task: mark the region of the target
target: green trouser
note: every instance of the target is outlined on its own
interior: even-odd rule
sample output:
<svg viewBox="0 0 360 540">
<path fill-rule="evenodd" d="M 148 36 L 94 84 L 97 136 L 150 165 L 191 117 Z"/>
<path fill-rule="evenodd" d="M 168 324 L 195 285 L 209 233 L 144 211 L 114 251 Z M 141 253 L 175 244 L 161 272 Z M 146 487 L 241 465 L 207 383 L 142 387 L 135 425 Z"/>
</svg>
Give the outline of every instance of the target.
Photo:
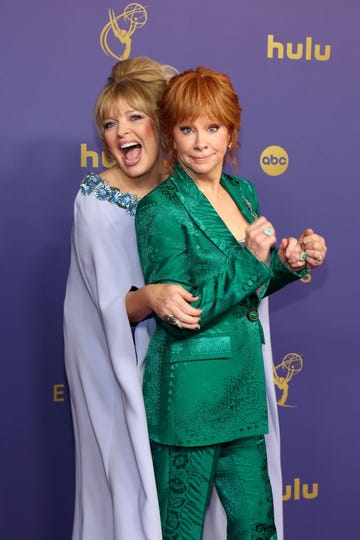
<svg viewBox="0 0 360 540">
<path fill-rule="evenodd" d="M 227 516 L 227 540 L 276 540 L 277 536 L 274 522 L 272 494 L 268 475 L 265 442 L 263 436 L 239 439 L 231 442 L 201 447 L 173 447 L 151 442 L 155 474 L 158 492 L 163 535 L 163 540 L 201 540 L 205 513 L 214 483 Z"/>
</svg>

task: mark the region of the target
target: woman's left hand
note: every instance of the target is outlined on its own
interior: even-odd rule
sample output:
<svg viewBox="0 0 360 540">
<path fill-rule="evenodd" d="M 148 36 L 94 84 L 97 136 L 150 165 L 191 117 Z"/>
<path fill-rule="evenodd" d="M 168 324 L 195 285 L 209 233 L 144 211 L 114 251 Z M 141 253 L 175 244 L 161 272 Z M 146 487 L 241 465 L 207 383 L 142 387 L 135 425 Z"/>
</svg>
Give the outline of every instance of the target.
<svg viewBox="0 0 360 540">
<path fill-rule="evenodd" d="M 298 271 L 304 268 L 306 263 L 305 257 L 303 254 L 303 250 L 300 241 L 293 237 L 288 238 L 283 238 L 280 244 L 278 249 L 278 253 L 279 257 L 282 262 L 289 270 L 294 271 Z"/>
<path fill-rule="evenodd" d="M 327 251 L 327 247 L 325 241 L 323 237 L 317 234 L 310 228 L 304 230 L 300 237 L 298 241 L 301 246 L 303 251 L 306 255 L 306 265 L 308 269 L 312 269 L 322 265 L 325 259 Z"/>
<path fill-rule="evenodd" d="M 306 266 L 310 270 L 319 266 L 324 262 L 327 251 L 326 243 L 323 237 L 317 234 L 310 228 L 304 230 L 298 239 L 292 237 L 282 239 L 278 250 L 278 254 L 283 264 L 288 267 L 291 271 L 298 271 L 302 269 Z"/>
</svg>

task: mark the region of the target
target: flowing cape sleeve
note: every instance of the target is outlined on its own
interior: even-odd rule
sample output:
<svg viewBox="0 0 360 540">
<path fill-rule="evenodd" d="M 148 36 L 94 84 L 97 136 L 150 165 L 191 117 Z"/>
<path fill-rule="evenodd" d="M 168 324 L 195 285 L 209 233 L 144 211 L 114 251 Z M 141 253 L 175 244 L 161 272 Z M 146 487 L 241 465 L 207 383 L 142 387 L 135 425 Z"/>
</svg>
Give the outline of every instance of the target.
<svg viewBox="0 0 360 540">
<path fill-rule="evenodd" d="M 115 205 L 96 199 L 94 195 L 86 196 L 78 193 L 75 204 L 71 259 L 64 309 L 65 364 L 69 384 L 74 428 L 76 456 L 76 489 L 73 540 L 145 540 L 161 540 L 161 532 L 155 484 L 141 386 L 142 367 L 151 332 L 147 322 L 139 323 L 133 333 L 129 324 L 123 298 L 131 286 L 141 287 L 143 283 L 137 252 L 133 217 Z"/>
<path fill-rule="evenodd" d="M 264 298 L 260 304 L 259 310 L 259 314 L 264 333 L 265 343 L 262 348 L 265 374 L 268 412 L 268 420 L 269 432 L 265 435 L 265 439 L 267 452 L 268 472 L 272 489 L 274 508 L 275 522 L 278 540 L 283 540 L 283 503 L 282 499 L 283 493 L 282 479 L 281 458 L 280 429 L 279 425 L 278 408 L 276 398 L 273 371 L 273 360 L 271 342 L 271 337 L 269 319 L 269 298 Z"/>
</svg>

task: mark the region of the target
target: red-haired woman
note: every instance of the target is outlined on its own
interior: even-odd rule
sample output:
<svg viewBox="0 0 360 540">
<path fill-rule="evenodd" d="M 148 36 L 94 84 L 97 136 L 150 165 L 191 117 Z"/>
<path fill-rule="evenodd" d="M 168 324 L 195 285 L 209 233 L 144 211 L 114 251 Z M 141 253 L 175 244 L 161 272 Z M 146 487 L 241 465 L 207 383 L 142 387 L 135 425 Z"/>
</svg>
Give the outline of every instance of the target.
<svg viewBox="0 0 360 540">
<path fill-rule="evenodd" d="M 159 114 L 161 130 L 173 167 L 170 177 L 139 202 L 136 219 L 139 252 L 146 283 L 174 283 L 182 286 L 198 298 L 191 305 L 201 310 L 201 320 L 195 333 L 185 328 L 172 312 L 160 317 L 147 354 L 143 389 L 159 500 L 164 540 L 181 539 L 201 540 L 203 521 L 211 490 L 215 486 L 227 515 L 227 539 L 276 539 L 271 488 L 269 483 L 264 436 L 268 430 L 265 381 L 262 353 L 263 333 L 258 314 L 260 299 L 305 275 L 308 269 L 322 264 L 326 251 L 324 239 L 307 228 L 299 238 L 284 238 L 277 249 L 274 226 L 267 218 L 259 214 L 257 197 L 253 185 L 245 179 L 223 174 L 224 158 L 235 161 L 241 109 L 230 80 L 227 75 L 201 67 L 172 77 L 160 103 Z"/>
</svg>

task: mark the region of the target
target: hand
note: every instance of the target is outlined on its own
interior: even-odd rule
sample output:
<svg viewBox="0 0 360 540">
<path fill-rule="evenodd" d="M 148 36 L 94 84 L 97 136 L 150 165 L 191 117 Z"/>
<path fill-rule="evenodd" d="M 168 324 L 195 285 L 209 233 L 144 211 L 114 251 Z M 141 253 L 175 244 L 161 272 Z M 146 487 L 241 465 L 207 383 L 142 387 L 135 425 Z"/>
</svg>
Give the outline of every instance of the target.
<svg viewBox="0 0 360 540">
<path fill-rule="evenodd" d="M 153 284 L 146 286 L 149 302 L 153 310 L 161 319 L 166 321 L 166 317 L 175 317 L 175 322 L 171 323 L 181 328 L 193 330 L 200 328 L 200 315 L 203 310 L 192 307 L 190 304 L 198 299 L 181 286 L 174 284 Z"/>
<path fill-rule="evenodd" d="M 246 228 L 245 244 L 248 250 L 261 262 L 267 262 L 270 254 L 270 249 L 276 242 L 275 230 L 271 223 L 263 216 L 261 216 L 252 223 Z"/>
<path fill-rule="evenodd" d="M 323 237 L 317 234 L 310 228 L 304 230 L 298 240 L 302 248 L 303 252 L 305 252 L 307 256 L 306 261 L 306 266 L 310 269 L 320 266 L 324 262 L 326 255 L 327 251 L 327 247 L 325 241 Z"/>
<path fill-rule="evenodd" d="M 278 254 L 280 259 L 285 266 L 290 270 L 295 272 L 300 270 L 304 268 L 306 264 L 306 259 L 303 255 L 303 250 L 300 241 L 293 237 L 283 238 L 279 246 L 278 250 Z"/>
</svg>

